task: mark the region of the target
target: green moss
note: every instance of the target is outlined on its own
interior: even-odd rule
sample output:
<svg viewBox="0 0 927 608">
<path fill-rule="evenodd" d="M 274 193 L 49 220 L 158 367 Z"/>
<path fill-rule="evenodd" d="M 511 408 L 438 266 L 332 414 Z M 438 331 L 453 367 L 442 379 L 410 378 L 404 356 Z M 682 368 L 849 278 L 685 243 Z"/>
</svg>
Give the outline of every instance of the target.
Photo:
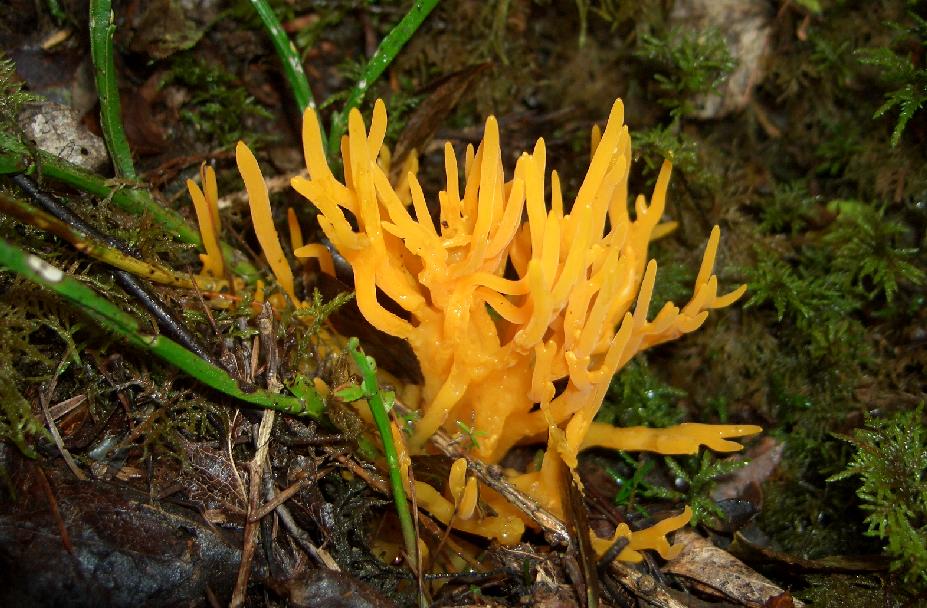
<svg viewBox="0 0 927 608">
<path fill-rule="evenodd" d="M 844 364 L 859 362 L 865 349 L 861 342 L 863 330 L 858 320 L 851 316 L 863 304 L 857 297 L 847 297 L 848 277 L 835 269 L 825 273 L 807 265 L 800 265 L 797 269 L 771 252 L 763 252 L 755 267 L 747 270 L 747 282 L 750 287 L 749 298 L 744 305 L 746 309 L 770 305 L 775 309 L 777 321 L 785 325 L 779 332 L 787 332 L 787 337 L 807 350 L 806 357 L 818 363 L 833 362 L 838 356 L 845 357 Z"/>
<path fill-rule="evenodd" d="M 879 209 L 858 201 L 834 200 L 828 206 L 839 213 L 837 220 L 824 235 L 823 242 L 834 255 L 833 270 L 847 277 L 855 288 L 860 289 L 869 301 L 883 295 L 889 305 L 900 286 L 916 287 L 924 284 L 927 279 L 923 261 L 918 262 L 919 248 L 915 246 L 911 230 L 902 222 L 886 216 L 884 208 Z"/>
<path fill-rule="evenodd" d="M 927 590 L 927 478 L 927 435 L 923 404 L 912 411 L 900 411 L 886 418 L 868 417 L 865 428 L 856 429 L 852 435 L 842 438 L 857 448 L 846 470 L 831 477 L 831 482 L 858 476 L 861 483 L 856 491 L 866 515 L 867 534 L 885 542 L 885 551 L 892 559 L 892 570 L 897 571 L 905 583 Z"/>
<path fill-rule="evenodd" d="M 16 79 L 15 66 L 12 60 L 5 58 L 4 54 L 0 51 L 0 127 L 5 131 L 9 130 L 18 131 L 17 118 L 21 107 L 25 104 L 39 99 L 36 95 L 23 91 L 21 83 Z"/>
<path fill-rule="evenodd" d="M 691 524 L 696 525 L 701 522 L 714 520 L 724 516 L 723 511 L 711 497 L 711 493 L 719 479 L 748 464 L 748 460 L 733 461 L 717 459 L 710 450 L 704 450 L 699 456 L 671 458 L 666 456 L 663 460 L 672 482 L 672 486 L 654 483 L 647 478 L 653 468 L 654 460 L 644 456 L 635 462 L 630 456 L 622 455 L 627 463 L 632 465 L 633 475 L 623 477 L 614 467 L 606 467 L 607 472 L 620 487 L 614 499 L 616 504 L 642 510 L 634 504 L 637 497 L 684 503 L 690 506 L 693 512 Z"/>
<path fill-rule="evenodd" d="M 202 396 L 184 389 L 181 384 L 173 386 L 174 378 L 167 377 L 154 381 L 163 389 L 147 396 L 150 400 L 150 404 L 133 410 L 140 435 L 143 454 L 167 455 L 175 458 L 184 463 L 188 462 L 189 443 L 191 439 L 195 441 L 215 441 L 227 436 L 229 409 Z"/>
<path fill-rule="evenodd" d="M 38 457 L 31 444 L 32 436 L 43 435 L 45 431 L 43 425 L 32 413 L 29 402 L 25 400 L 17 389 L 15 374 L 8 364 L 0 365 L 0 440 L 8 441 L 14 445 L 25 455 L 31 458 Z"/>
<path fill-rule="evenodd" d="M 311 319 L 308 327 L 301 332 L 304 337 L 310 337 L 315 335 L 319 330 L 328 317 L 344 305 L 353 299 L 355 293 L 351 292 L 340 293 L 329 301 L 324 301 L 323 297 L 319 290 L 315 288 L 311 301 L 306 301 L 305 306 L 296 311 L 294 315 L 296 319 Z"/>
<path fill-rule="evenodd" d="M 698 176 L 705 168 L 698 163 L 697 144 L 691 137 L 679 132 L 679 123 L 675 121 L 667 126 L 657 125 L 650 129 L 638 131 L 633 134 L 633 150 L 635 161 L 642 161 L 644 175 L 654 180 L 665 158 L 673 163 L 674 171 L 683 173 L 688 176 Z"/>
<path fill-rule="evenodd" d="M 873 577 L 845 575 L 813 575 L 806 577 L 810 587 L 795 594 L 797 598 L 807 602 L 816 608 L 895 608 L 904 605 L 900 599 L 894 600 L 886 595 L 878 580 Z"/>
<path fill-rule="evenodd" d="M 764 198 L 759 206 L 759 230 L 769 234 L 785 234 L 791 236 L 801 233 L 807 228 L 816 208 L 817 199 L 809 194 L 806 180 L 796 180 L 776 184 L 771 196 Z"/>
<path fill-rule="evenodd" d="M 605 401 L 596 418 L 598 421 L 624 427 L 633 426 L 665 427 L 681 422 L 683 418 L 683 411 L 678 403 L 679 399 L 685 396 L 686 392 L 667 384 L 650 370 L 644 357 L 639 356 L 630 361 L 626 367 L 615 377 L 610 385 Z"/>
<path fill-rule="evenodd" d="M 36 457 L 33 442 L 38 437 L 48 438 L 43 422 L 33 414 L 31 402 L 22 395 L 35 385 L 49 380 L 61 371 L 56 369 L 64 352 L 76 356 L 79 347 L 73 336 L 82 326 L 66 309 L 58 308 L 56 301 L 45 301 L 43 293 L 33 290 L 18 279 L 11 278 L 8 273 L 0 273 L 0 287 L 3 291 L 0 301 L 0 440 L 9 441 L 28 457 Z"/>
<path fill-rule="evenodd" d="M 891 23 L 895 35 L 890 46 L 861 49 L 858 54 L 860 61 L 864 64 L 876 67 L 879 71 L 879 77 L 890 90 L 885 95 L 885 101 L 876 111 L 873 117 L 878 118 L 898 112 L 891 138 L 892 147 L 897 145 L 909 122 L 917 112 L 927 105 L 927 69 L 923 61 L 924 52 L 927 48 L 927 21 L 912 9 L 907 14 L 904 23 Z M 912 48 L 919 48 L 919 53 L 912 52 Z"/>
<path fill-rule="evenodd" d="M 671 28 L 659 36 L 646 33 L 642 34 L 635 55 L 650 63 L 654 69 L 653 78 L 658 90 L 658 101 L 670 110 L 673 116 L 683 116 L 694 112 L 693 99 L 695 95 L 714 91 L 737 64 L 728 49 L 722 34 L 716 28 L 697 31 L 681 28 Z"/>
<path fill-rule="evenodd" d="M 237 78 L 220 66 L 203 60 L 193 53 L 177 53 L 173 58 L 170 70 L 161 83 L 162 87 L 177 83 L 187 88 L 190 93 L 180 112 L 181 118 L 195 129 L 200 142 L 211 141 L 220 147 L 230 147 L 240 140 L 246 140 L 253 145 L 262 138 L 247 129 L 248 119 L 256 117 L 270 118 L 274 115 L 249 95 Z"/>
</svg>

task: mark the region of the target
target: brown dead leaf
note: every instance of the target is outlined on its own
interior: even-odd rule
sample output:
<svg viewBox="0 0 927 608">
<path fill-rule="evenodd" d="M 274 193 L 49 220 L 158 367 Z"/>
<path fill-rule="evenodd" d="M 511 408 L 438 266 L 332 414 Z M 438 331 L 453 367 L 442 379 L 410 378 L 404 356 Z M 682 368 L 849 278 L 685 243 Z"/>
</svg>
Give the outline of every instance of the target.
<svg viewBox="0 0 927 608">
<path fill-rule="evenodd" d="M 735 471 L 722 482 L 716 485 L 711 495 L 713 500 L 718 501 L 742 498 L 752 494 L 750 487 L 759 486 L 769 478 L 775 470 L 781 460 L 785 445 L 770 437 L 763 437 L 745 456 L 751 459 L 749 464 Z"/>
<path fill-rule="evenodd" d="M 694 583 L 700 590 L 715 596 L 740 603 L 751 608 L 764 608 L 770 598 L 782 596 L 784 591 L 725 551 L 716 547 L 710 542 L 691 530 L 684 530 L 676 533 L 675 542 L 684 546 L 682 553 L 667 565 L 665 571 L 684 578 Z M 796 599 L 787 604 L 772 604 L 778 608 L 800 608 L 805 605 Z"/>
<path fill-rule="evenodd" d="M 180 478 L 191 501 L 202 505 L 206 508 L 219 509 L 239 517 L 245 513 L 245 502 L 244 489 L 240 484 L 240 478 L 235 469 L 235 463 L 231 461 L 227 451 L 215 448 L 203 443 L 192 442 L 178 436 L 177 440 L 186 457 L 187 464 Z"/>
<path fill-rule="evenodd" d="M 470 66 L 446 76 L 436 84 L 432 93 L 421 102 L 411 116 L 396 143 L 392 158 L 390 179 L 395 184 L 398 176 L 394 174 L 400 170 L 406 158 L 414 149 L 422 150 L 456 106 L 463 95 L 483 71 L 492 66 L 490 62 Z"/>
</svg>

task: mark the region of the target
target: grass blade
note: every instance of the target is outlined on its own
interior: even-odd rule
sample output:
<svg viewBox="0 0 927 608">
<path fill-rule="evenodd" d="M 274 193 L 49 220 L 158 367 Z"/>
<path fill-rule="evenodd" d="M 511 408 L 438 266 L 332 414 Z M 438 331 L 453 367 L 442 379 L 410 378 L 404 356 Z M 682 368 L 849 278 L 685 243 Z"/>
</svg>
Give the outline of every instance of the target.
<svg viewBox="0 0 927 608">
<path fill-rule="evenodd" d="M 106 145 L 112 159 L 116 174 L 120 177 L 133 180 L 137 178 L 127 138 L 123 127 L 113 51 L 113 34 L 115 30 L 114 17 L 110 0 L 90 0 L 90 39 L 95 81 L 100 104 L 100 120 Z"/>
<path fill-rule="evenodd" d="M 316 104 L 309 85 L 302 63 L 301 58 L 295 47 L 287 35 L 273 10 L 265 0 L 250 0 L 253 7 L 261 19 L 269 35 L 283 66 L 284 74 L 291 87 L 297 105 L 301 113 L 308 107 L 316 109 Z"/>
<path fill-rule="evenodd" d="M 0 239 L 0 266 L 6 267 L 27 279 L 54 292 L 76 304 L 93 317 L 106 329 L 128 340 L 131 344 L 155 355 L 208 386 L 226 395 L 254 405 L 294 415 L 320 416 L 325 408 L 320 398 L 314 391 L 308 392 L 305 401 L 292 396 L 272 393 L 261 389 L 248 393 L 241 390 L 236 381 L 223 370 L 205 361 L 167 337 L 155 335 L 144 335 L 135 319 L 79 281 L 34 255 L 25 252 L 4 240 Z"/>
<path fill-rule="evenodd" d="M 388 414 L 377 381 L 374 361 L 359 349 L 359 341 L 355 336 L 348 340 L 348 350 L 362 376 L 362 396 L 367 400 L 378 432 L 381 438 L 395 504 L 401 527 L 406 552 L 413 570 L 418 571 L 418 554 L 415 528 L 406 497 L 399 465 L 399 461 L 390 426 Z"/>
<path fill-rule="evenodd" d="M 333 115 L 331 133 L 328 143 L 328 156 L 334 156 L 339 150 L 341 138 L 345 132 L 350 111 L 360 105 L 368 89 L 382 74 L 435 7 L 439 0 L 416 0 L 411 9 L 383 40 L 365 67 L 360 78 L 350 92 L 344 107 Z"/>
</svg>

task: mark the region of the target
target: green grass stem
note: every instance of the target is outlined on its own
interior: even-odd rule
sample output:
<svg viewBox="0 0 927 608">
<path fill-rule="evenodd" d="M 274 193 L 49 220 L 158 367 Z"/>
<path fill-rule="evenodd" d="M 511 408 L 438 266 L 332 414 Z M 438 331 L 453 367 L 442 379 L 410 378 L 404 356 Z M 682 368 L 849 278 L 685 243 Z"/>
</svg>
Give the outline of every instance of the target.
<svg viewBox="0 0 927 608">
<path fill-rule="evenodd" d="M 157 203 L 146 192 L 134 186 L 114 185 L 111 181 L 70 163 L 56 156 L 40 150 L 35 154 L 11 135 L 0 132 L 0 174 L 23 173 L 56 181 L 91 195 L 111 200 L 118 209 L 137 215 L 148 215 L 166 231 L 185 243 L 201 246 L 200 232 L 188 223 L 180 214 Z M 226 243 L 222 243 L 224 258 L 232 261 L 231 267 L 235 273 L 251 282 L 259 276 L 258 271 L 244 256 Z"/>
<path fill-rule="evenodd" d="M 300 55 L 283 28 L 275 13 L 266 0 L 250 0 L 253 7 L 261 19 L 269 35 L 283 66 L 284 74 L 291 88 L 298 107 L 301 113 L 308 107 L 316 109 L 316 103 L 312 94 L 302 63 Z"/>
<path fill-rule="evenodd" d="M 387 464 L 391 487 L 407 555 L 413 570 L 418 571 L 418 549 L 415 528 L 405 493 L 400 469 L 398 456 L 392 434 L 386 406 L 376 378 L 376 364 L 372 357 L 365 356 L 359 348 L 359 341 L 355 336 L 349 339 L 347 348 L 362 375 L 362 395 L 368 402 L 377 430 L 380 435 Z"/>
<path fill-rule="evenodd" d="M 438 3 L 439 0 L 416 0 L 410 10 L 383 40 L 372 57 L 370 58 L 359 79 L 348 95 L 345 105 L 340 112 L 336 112 L 333 117 L 330 137 L 328 141 L 328 152 L 330 157 L 334 157 L 339 151 L 341 139 L 346 130 L 348 117 L 351 110 L 359 106 L 371 85 L 378 79 Z"/>
<path fill-rule="evenodd" d="M 127 179 L 137 178 L 128 141 L 123 127 L 113 48 L 113 35 L 115 31 L 114 17 L 111 0 L 90 0 L 90 39 L 95 81 L 100 104 L 100 118 L 104 139 L 118 176 Z"/>
<path fill-rule="evenodd" d="M 206 277 L 198 277 L 194 280 L 183 274 L 175 273 L 172 269 L 149 263 L 127 255 L 116 249 L 93 239 L 70 225 L 34 207 L 22 200 L 0 191 L 0 213 L 15 218 L 24 224 L 33 226 L 51 233 L 65 240 L 81 252 L 107 264 L 153 282 L 192 290 L 196 285 L 201 289 L 211 291 L 219 291 L 225 283 Z"/>
<path fill-rule="evenodd" d="M 313 391 L 304 393 L 307 397 L 302 400 L 292 396 L 273 393 L 260 389 L 247 393 L 241 390 L 236 381 L 223 370 L 207 362 L 168 338 L 157 335 L 147 335 L 142 332 L 136 320 L 84 284 L 34 255 L 29 254 L 0 238 L 0 266 L 6 267 L 27 279 L 54 292 L 75 304 L 97 320 L 103 328 L 124 338 L 133 345 L 153 354 L 204 384 L 226 395 L 257 406 L 295 415 L 321 416 L 324 408 L 321 398 Z"/>
</svg>

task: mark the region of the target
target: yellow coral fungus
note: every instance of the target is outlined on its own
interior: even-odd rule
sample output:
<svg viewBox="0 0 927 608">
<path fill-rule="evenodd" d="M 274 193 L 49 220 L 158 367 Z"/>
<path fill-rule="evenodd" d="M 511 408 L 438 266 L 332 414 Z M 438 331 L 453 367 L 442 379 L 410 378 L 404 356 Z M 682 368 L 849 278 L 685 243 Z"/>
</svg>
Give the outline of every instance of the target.
<svg viewBox="0 0 927 608">
<path fill-rule="evenodd" d="M 281 247 L 276 229 L 273 222 L 267 187 L 255 157 L 243 143 L 239 142 L 236 148 L 236 159 L 240 173 L 245 183 L 250 205 L 252 221 L 258 240 L 270 266 L 281 287 L 294 303 L 298 303 L 294 290 L 294 277 Z"/>
<path fill-rule="evenodd" d="M 642 195 L 635 198 L 633 220 L 627 204 L 631 143 L 620 100 L 614 104 L 602 136 L 594 135 L 592 161 L 572 206 L 565 208 L 557 172 L 548 175 L 544 139 L 519 158 L 509 181 L 504 178 L 497 120 L 488 118 L 480 147 L 466 149 L 462 193 L 457 158 L 449 143 L 445 147 L 446 188 L 438 194 L 439 214 L 436 226 L 415 173 L 407 173 L 411 214 L 379 163 L 387 121 L 384 103 L 377 101 L 368 133 L 357 110 L 350 113 L 348 134 L 341 143 L 345 181 L 338 181 L 328 166 L 315 111 L 308 109 L 304 117 L 303 140 L 309 178 L 293 178 L 292 186 L 319 209 L 318 222 L 332 244 L 353 267 L 357 304 L 371 325 L 409 342 L 420 361 L 425 383 L 411 449 L 419 449 L 440 426 L 453 431 L 459 422 L 480 432 L 474 456 L 496 463 L 518 442 L 548 440 L 548 447 L 540 471 L 510 474 L 513 483 L 562 517 L 560 460 L 575 468 L 578 450 L 593 446 L 676 454 L 696 452 L 702 445 L 721 451 L 737 450 L 741 445 L 725 439 L 758 433 L 759 427 L 744 425 L 681 425 L 665 429 L 613 429 L 593 422 L 613 375 L 638 352 L 699 328 L 711 309 L 728 306 L 743 294 L 745 286 L 719 296 L 717 278 L 712 272 L 719 240 L 719 228 L 712 229 L 690 301 L 682 309 L 668 302 L 651 321 L 647 317 L 658 265 L 646 255 L 649 242 L 659 235 L 671 167 L 664 162 L 649 203 Z M 640 549 L 656 549 L 667 557 L 672 553 L 664 535 L 688 522 L 688 512 L 640 532 L 618 531 L 631 539 L 623 559 L 634 559 Z M 427 484 L 415 483 L 418 499 L 442 521 L 449 522 L 464 494 L 458 472 L 453 503 Z M 407 313 L 403 317 L 391 312 L 378 301 L 384 294 Z M 500 514 L 510 511 L 490 492 L 482 498 Z M 478 530 L 480 521 L 458 519 L 454 527 Z M 488 535 L 514 542 L 509 528 Z"/>
<path fill-rule="evenodd" d="M 477 505 L 478 493 L 478 486 L 475 477 L 466 478 L 467 462 L 465 458 L 458 458 L 452 465 L 451 472 L 449 477 L 448 486 L 456 507 L 456 516 L 466 520 L 472 518 Z"/>
<path fill-rule="evenodd" d="M 409 473 L 411 462 L 402 433 L 395 424 L 391 422 L 391 431 L 397 451 L 400 473 L 407 490 L 414 490 L 418 505 L 440 521 L 448 525 L 452 524 L 456 529 L 494 539 L 506 545 L 518 543 L 524 531 L 524 524 L 514 507 L 505 503 L 500 503 L 496 515 L 474 518 L 477 502 L 477 487 L 476 478 L 472 477 L 464 481 L 466 473 L 466 459 L 460 459 L 453 464 L 449 478 L 449 487 L 453 500 L 449 500 L 431 485 L 421 481 L 412 482 Z"/>
<path fill-rule="evenodd" d="M 639 551 L 645 549 L 655 550 L 663 559 L 673 559 L 683 550 L 681 545 L 671 546 L 666 539 L 665 535 L 684 526 L 690 521 L 692 514 L 691 508 L 687 506 L 681 514 L 662 520 L 653 526 L 644 530 L 632 532 L 626 524 L 619 524 L 611 539 L 601 539 L 591 534 L 592 545 L 598 554 L 603 554 L 621 537 L 627 538 L 630 543 L 618 554 L 617 559 L 622 561 L 637 562 L 643 561 Z"/>
<path fill-rule="evenodd" d="M 207 253 L 199 255 L 203 265 L 202 272 L 216 278 L 223 278 L 225 274 L 224 261 L 219 243 L 220 233 L 220 219 L 218 213 L 218 192 L 214 168 L 204 164 L 200 167 L 200 175 L 203 186 L 202 190 L 191 180 L 187 180 L 186 184 L 190 195 L 193 201 L 202 238 L 204 248 Z"/>
</svg>

